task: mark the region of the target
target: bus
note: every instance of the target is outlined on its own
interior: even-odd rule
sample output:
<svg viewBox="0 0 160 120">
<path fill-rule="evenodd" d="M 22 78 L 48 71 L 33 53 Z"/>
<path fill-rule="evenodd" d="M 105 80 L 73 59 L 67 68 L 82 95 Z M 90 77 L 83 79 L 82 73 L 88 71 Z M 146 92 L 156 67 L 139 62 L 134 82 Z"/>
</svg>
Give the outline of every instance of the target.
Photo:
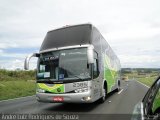
<svg viewBox="0 0 160 120">
<path fill-rule="evenodd" d="M 42 44 L 38 53 L 31 54 L 26 57 L 24 65 L 24 69 L 29 70 L 29 62 L 32 57 L 38 57 L 37 63 L 36 82 L 36 98 L 39 102 L 68 103 L 90 103 L 94 102 L 98 100 L 103 103 L 106 99 L 107 95 L 114 90 L 118 91 L 120 88 L 121 68 L 120 61 L 107 42 L 98 30 L 91 24 L 81 24 L 77 25 L 67 26 L 60 28 L 56 29 L 48 32 L 47 33 Z"/>
</svg>

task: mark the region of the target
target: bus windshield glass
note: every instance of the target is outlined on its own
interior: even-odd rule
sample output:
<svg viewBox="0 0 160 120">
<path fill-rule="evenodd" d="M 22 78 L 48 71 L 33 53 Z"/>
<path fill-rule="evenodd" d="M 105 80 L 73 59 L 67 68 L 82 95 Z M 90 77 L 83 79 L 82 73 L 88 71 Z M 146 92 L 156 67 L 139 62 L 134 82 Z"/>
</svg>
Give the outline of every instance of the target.
<svg viewBox="0 0 160 120">
<path fill-rule="evenodd" d="M 37 79 L 40 80 L 45 80 L 47 79 L 52 81 L 75 80 L 83 80 L 91 78 L 90 75 L 90 69 L 87 64 L 87 48 L 78 48 L 76 49 L 71 49 L 55 51 L 51 52 L 43 53 L 40 55 L 38 67 Z"/>
</svg>

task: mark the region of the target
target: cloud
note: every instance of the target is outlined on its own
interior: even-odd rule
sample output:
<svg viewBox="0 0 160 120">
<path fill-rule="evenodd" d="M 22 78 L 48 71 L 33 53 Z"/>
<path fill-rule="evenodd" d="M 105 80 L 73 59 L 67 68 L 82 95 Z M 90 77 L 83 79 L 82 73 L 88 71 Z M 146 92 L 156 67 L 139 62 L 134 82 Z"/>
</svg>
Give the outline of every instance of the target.
<svg viewBox="0 0 160 120">
<path fill-rule="evenodd" d="M 62 26 L 83 23 L 93 23 L 97 27 L 121 60 L 122 64 L 122 67 L 140 67 L 152 67 L 153 64 L 154 68 L 158 66 L 157 55 L 159 55 L 160 46 L 159 42 L 160 36 L 160 10 L 159 6 L 160 2 L 159 0 L 136 0 L 132 1 L 124 0 L 95 0 L 91 2 L 90 0 L 57 0 L 29 0 L 25 1 L 19 0 L 1 0 L 0 9 L 0 28 L 0 66 L 16 68 L 17 63 L 14 62 L 19 60 L 22 62 L 27 54 L 35 51 L 36 50 L 32 48 L 39 48 L 47 32 L 48 31 Z M 139 61 L 144 61 L 144 63 L 140 65 Z M 149 60 L 148 62 L 143 60 L 145 59 Z M 16 51 L 11 53 L 10 50 Z M 23 54 L 21 51 L 23 48 Z M 6 61 L 6 63 L 2 61 Z M 19 50 L 17 49 L 22 48 Z"/>
<path fill-rule="evenodd" d="M 5 60 L 1 60 L 0 63 L 0 68 L 4 68 L 9 70 L 13 70 L 18 69 L 24 70 L 24 59 L 8 59 L 7 61 Z M 29 70 L 30 68 L 31 70 L 36 68 L 37 58 L 34 58 L 30 60 Z"/>
<path fill-rule="evenodd" d="M 142 55 L 139 56 L 135 55 L 137 56 L 131 55 L 118 55 L 118 56 L 120 59 L 122 65 L 124 65 L 121 67 L 129 67 L 133 68 L 132 67 L 134 68 L 139 67 L 144 68 L 142 67 L 148 68 L 146 67 L 151 68 L 158 68 L 160 67 L 159 60 L 159 56 Z"/>
</svg>

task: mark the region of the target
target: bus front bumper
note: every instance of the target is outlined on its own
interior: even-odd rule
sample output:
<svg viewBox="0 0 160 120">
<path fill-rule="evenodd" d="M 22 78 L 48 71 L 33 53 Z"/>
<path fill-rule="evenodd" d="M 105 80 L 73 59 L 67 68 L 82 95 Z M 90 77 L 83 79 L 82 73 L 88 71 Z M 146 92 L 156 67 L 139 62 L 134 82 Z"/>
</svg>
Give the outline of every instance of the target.
<svg viewBox="0 0 160 120">
<path fill-rule="evenodd" d="M 71 93 L 59 94 L 43 93 L 36 93 L 36 95 L 37 101 L 42 102 L 58 103 L 90 103 L 94 102 L 91 96 L 91 92 L 87 91 L 89 92 L 75 93 Z M 59 97 L 63 99 L 59 100 L 55 100 L 54 98 L 59 98 Z"/>
</svg>

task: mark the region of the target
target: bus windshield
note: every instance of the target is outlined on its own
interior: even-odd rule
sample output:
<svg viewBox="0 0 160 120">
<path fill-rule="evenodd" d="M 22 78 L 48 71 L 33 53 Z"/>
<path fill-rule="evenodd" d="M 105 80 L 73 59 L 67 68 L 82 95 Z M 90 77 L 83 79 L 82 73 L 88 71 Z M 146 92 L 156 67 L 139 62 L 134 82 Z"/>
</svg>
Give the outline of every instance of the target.
<svg viewBox="0 0 160 120">
<path fill-rule="evenodd" d="M 41 54 L 39 60 L 37 78 L 39 80 L 45 80 L 47 79 L 52 81 L 75 80 L 83 80 L 91 78 L 90 73 L 90 69 L 87 64 L 87 48 L 79 48 L 75 49 L 71 49 L 56 51 L 45 53 Z"/>
</svg>

